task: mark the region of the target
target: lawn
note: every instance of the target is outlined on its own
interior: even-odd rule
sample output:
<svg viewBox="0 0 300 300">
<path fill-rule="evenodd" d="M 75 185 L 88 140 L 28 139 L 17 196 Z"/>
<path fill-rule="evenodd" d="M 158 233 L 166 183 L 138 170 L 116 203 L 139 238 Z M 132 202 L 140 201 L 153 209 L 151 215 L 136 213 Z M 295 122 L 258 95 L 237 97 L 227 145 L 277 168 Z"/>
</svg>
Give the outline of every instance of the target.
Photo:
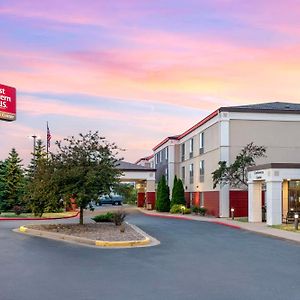
<svg viewBox="0 0 300 300">
<path fill-rule="evenodd" d="M 3 212 L 0 214 L 0 218 L 39 218 L 30 213 L 22 213 L 19 215 L 17 215 L 13 212 Z M 42 218 L 59 218 L 75 216 L 78 213 L 76 212 L 61 212 L 57 213 L 44 213 L 42 216 Z"/>
<path fill-rule="evenodd" d="M 295 229 L 294 224 L 283 224 L 279 225 L 274 225 L 270 227 L 283 230 L 290 231 L 300 233 L 300 230 L 296 230 Z M 299 228 L 300 229 L 300 225 Z"/>
</svg>

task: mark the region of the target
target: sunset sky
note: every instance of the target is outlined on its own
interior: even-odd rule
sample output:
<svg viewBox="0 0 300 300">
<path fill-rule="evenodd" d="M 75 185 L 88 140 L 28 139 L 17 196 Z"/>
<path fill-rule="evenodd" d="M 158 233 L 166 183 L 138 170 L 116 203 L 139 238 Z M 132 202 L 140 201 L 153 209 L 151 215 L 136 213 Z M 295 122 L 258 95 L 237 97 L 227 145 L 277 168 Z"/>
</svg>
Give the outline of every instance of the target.
<svg viewBox="0 0 300 300">
<path fill-rule="evenodd" d="M 220 106 L 277 101 L 300 102 L 300 1 L 242 0 L 109 0 L 74 0 L 70 1 L 52 0 L 0 0 L 0 83 L 17 88 L 17 122 L 0 122 L 0 160 L 5 158 L 14 146 L 27 164 L 32 150 L 32 141 L 27 137 L 35 133 L 45 140 L 46 130 L 46 121 L 48 121 L 52 136 L 51 150 L 55 151 L 54 141 L 64 137 L 97 130 L 109 140 L 126 149 L 124 156 L 127 161 L 134 161 L 143 156 L 151 154 L 151 148 L 167 136 L 181 133 Z"/>
</svg>

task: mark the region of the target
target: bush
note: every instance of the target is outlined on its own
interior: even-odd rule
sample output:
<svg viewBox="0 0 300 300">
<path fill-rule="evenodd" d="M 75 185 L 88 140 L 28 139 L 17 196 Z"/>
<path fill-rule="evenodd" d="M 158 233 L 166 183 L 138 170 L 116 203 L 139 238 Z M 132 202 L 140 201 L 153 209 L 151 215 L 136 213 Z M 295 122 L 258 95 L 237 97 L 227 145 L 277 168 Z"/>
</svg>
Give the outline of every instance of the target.
<svg viewBox="0 0 300 300">
<path fill-rule="evenodd" d="M 157 195 L 156 202 L 156 210 L 160 212 L 169 212 L 170 210 L 170 209 L 169 188 L 167 184 L 165 176 L 163 175 L 159 181 L 157 191 L 156 197 Z"/>
<path fill-rule="evenodd" d="M 170 211 L 170 213 L 174 214 L 178 213 L 185 214 L 190 214 L 191 212 L 192 211 L 184 206 L 185 205 L 176 204 L 174 205 L 173 205 Z"/>
<path fill-rule="evenodd" d="M 199 210 L 200 215 L 205 216 L 207 212 L 207 209 L 203 207 L 200 207 Z"/>
<path fill-rule="evenodd" d="M 96 223 L 101 222 L 113 222 L 114 214 L 110 212 L 108 212 L 105 214 L 97 215 L 93 218 L 91 219 L 94 220 Z"/>
<path fill-rule="evenodd" d="M 13 206 L 13 210 L 16 215 L 19 216 L 23 211 L 23 210 L 22 206 L 18 205 L 14 205 L 16 206 Z"/>
<path fill-rule="evenodd" d="M 127 215 L 125 211 L 121 210 L 117 211 L 113 213 L 113 218 L 112 218 L 114 223 L 115 223 L 116 226 L 121 226 L 124 221 Z"/>
<path fill-rule="evenodd" d="M 192 211 L 196 214 L 200 213 L 199 212 L 199 207 L 195 206 L 192 208 Z"/>
</svg>

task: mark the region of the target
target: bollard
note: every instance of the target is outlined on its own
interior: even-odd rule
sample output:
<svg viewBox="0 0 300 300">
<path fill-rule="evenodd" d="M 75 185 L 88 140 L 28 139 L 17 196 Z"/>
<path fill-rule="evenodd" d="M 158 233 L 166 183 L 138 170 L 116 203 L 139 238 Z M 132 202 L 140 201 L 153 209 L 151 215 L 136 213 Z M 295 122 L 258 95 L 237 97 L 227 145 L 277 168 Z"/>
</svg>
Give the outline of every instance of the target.
<svg viewBox="0 0 300 300">
<path fill-rule="evenodd" d="M 294 218 L 294 222 L 295 230 L 299 230 L 298 229 L 299 216 L 298 213 L 295 213 Z"/>
<path fill-rule="evenodd" d="M 234 208 L 231 208 L 231 217 L 233 221 L 234 219 Z"/>
</svg>

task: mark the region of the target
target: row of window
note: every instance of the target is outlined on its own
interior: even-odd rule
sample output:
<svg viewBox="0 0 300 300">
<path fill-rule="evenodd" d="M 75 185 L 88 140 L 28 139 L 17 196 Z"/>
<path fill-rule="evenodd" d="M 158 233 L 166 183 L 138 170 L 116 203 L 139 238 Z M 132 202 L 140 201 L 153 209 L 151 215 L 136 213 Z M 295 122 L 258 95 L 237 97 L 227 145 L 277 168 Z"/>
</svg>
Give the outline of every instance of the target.
<svg viewBox="0 0 300 300">
<path fill-rule="evenodd" d="M 201 160 L 199 163 L 199 180 L 200 182 L 204 182 L 205 169 L 204 160 Z M 194 183 L 194 164 L 190 164 L 189 167 L 189 183 L 192 184 Z M 181 175 L 183 182 L 185 182 L 186 174 L 186 170 L 185 166 L 183 166 L 181 171 Z"/>
<path fill-rule="evenodd" d="M 204 152 L 204 132 L 200 132 L 202 133 L 199 133 L 199 154 L 203 154 Z M 192 158 L 194 154 L 194 138 L 192 138 L 188 141 L 189 145 L 189 158 Z M 186 153 L 186 144 L 184 143 L 182 144 L 181 145 L 181 161 L 185 161 Z"/>
<path fill-rule="evenodd" d="M 155 154 L 155 164 L 161 163 L 164 160 L 168 161 L 168 147 L 166 147 L 160 151 L 159 152 Z"/>
</svg>

